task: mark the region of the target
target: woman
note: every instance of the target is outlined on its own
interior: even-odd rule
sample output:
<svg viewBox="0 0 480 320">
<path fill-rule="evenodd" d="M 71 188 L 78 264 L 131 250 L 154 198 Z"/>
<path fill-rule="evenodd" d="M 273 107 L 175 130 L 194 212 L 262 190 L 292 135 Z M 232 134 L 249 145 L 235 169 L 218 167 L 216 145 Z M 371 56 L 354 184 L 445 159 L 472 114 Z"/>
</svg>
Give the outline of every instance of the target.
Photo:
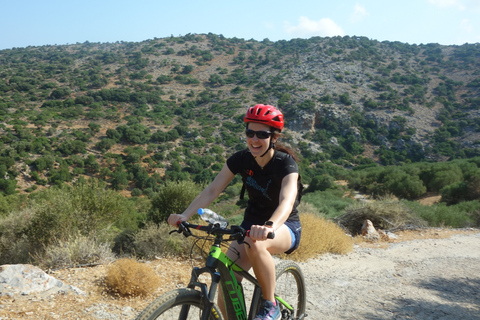
<svg viewBox="0 0 480 320">
<path fill-rule="evenodd" d="M 301 228 L 297 210 L 301 195 L 301 186 L 298 168 L 293 151 L 283 147 L 275 146 L 284 125 L 282 113 L 272 106 L 259 104 L 248 109 L 244 121 L 246 125 L 247 149 L 238 152 L 229 158 L 213 182 L 202 191 L 182 214 L 172 214 L 168 219 L 168 223 L 175 227 L 180 221 L 186 221 L 196 213 L 198 209 L 206 207 L 220 195 L 237 173 L 241 175 L 249 195 L 249 199 L 242 224 L 243 229 L 250 230 L 249 236 L 246 240 L 247 244 L 232 243 L 227 254 L 247 271 L 252 267 L 261 286 L 265 305 L 253 320 L 275 320 L 281 318 L 278 303 L 274 298 L 275 280 L 275 264 L 271 254 L 290 253 L 298 247 L 301 233 Z M 275 239 L 267 239 L 267 235 L 271 232 L 275 232 Z M 224 309 L 223 301 L 219 301 L 219 307 Z"/>
</svg>

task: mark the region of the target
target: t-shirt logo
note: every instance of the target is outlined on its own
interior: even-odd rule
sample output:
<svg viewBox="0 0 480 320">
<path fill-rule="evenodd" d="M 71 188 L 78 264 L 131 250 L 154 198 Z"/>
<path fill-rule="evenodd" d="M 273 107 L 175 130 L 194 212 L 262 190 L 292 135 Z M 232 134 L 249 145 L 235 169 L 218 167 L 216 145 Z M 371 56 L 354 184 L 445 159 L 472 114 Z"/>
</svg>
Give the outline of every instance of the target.
<svg viewBox="0 0 480 320">
<path fill-rule="evenodd" d="M 271 184 L 272 180 L 270 179 L 267 184 L 265 188 L 264 188 L 258 184 L 256 180 L 253 177 L 249 176 L 246 180 L 246 184 L 251 187 L 261 192 L 264 197 L 270 200 L 272 200 L 269 196 L 267 192 L 270 184 Z"/>
</svg>

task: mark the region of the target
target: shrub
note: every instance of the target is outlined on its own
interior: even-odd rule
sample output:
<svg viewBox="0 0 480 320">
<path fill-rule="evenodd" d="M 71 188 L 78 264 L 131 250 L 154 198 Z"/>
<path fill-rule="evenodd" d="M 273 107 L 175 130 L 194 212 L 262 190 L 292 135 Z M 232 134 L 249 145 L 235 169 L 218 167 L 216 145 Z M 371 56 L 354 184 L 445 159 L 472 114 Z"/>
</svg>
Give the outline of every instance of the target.
<svg viewBox="0 0 480 320">
<path fill-rule="evenodd" d="M 475 211 L 480 210 L 480 203 L 476 201 L 463 202 L 455 205 L 448 206 L 444 203 L 438 203 L 431 206 L 426 206 L 422 205 L 413 201 L 404 203 L 422 219 L 428 222 L 428 225 L 432 227 L 452 227 L 454 228 L 469 227 L 475 224 Z"/>
<path fill-rule="evenodd" d="M 131 193 L 131 196 L 136 197 L 141 196 L 143 193 L 141 189 L 135 188 L 134 188 Z"/>
<path fill-rule="evenodd" d="M 302 224 L 302 231 L 301 240 L 299 248 L 289 255 L 284 254 L 280 255 L 284 258 L 299 261 L 305 261 L 309 259 L 325 253 L 344 254 L 353 250 L 353 238 L 345 234 L 345 231 L 332 221 L 323 218 L 311 213 L 305 213 L 300 215 L 300 219 Z"/>
<path fill-rule="evenodd" d="M 55 268 L 79 265 L 96 264 L 94 263 L 102 264 L 114 261 L 114 255 L 110 249 L 110 244 L 99 242 L 95 239 L 78 234 L 65 240 L 59 240 L 55 241 L 46 248 L 44 252 L 35 256 L 35 264 L 39 265 L 46 268 Z"/>
<path fill-rule="evenodd" d="M 145 296 L 153 293 L 159 284 L 159 279 L 154 270 L 148 266 L 131 259 L 121 259 L 109 266 L 105 280 L 105 287 L 107 292 L 122 297 Z"/>
<path fill-rule="evenodd" d="M 34 212 L 30 207 L 19 211 L 13 211 L 7 216 L 0 219 L 0 264 L 7 264 L 28 263 L 30 259 L 30 252 L 34 252 L 34 246 L 39 244 L 32 244 L 24 233 L 24 230 L 28 227 L 33 216 Z"/>
<path fill-rule="evenodd" d="M 334 178 L 328 174 L 324 174 L 322 175 L 314 176 L 308 187 L 305 191 L 305 192 L 324 191 L 335 186 Z"/>
<path fill-rule="evenodd" d="M 15 210 L 19 210 L 26 201 L 26 196 L 24 195 L 15 194 L 11 195 L 5 196 L 0 193 L 0 217 L 6 217 L 10 212 Z"/>
<path fill-rule="evenodd" d="M 135 232 L 134 232 L 130 230 L 124 230 L 118 234 L 113 240 L 114 244 L 112 250 L 113 252 L 119 256 L 123 256 L 134 255 L 135 253 L 134 242 Z"/>
<path fill-rule="evenodd" d="M 75 242 L 71 235 L 79 235 L 96 239 L 103 242 L 107 242 L 120 230 L 127 229 L 134 230 L 138 228 L 137 224 L 141 217 L 135 210 L 133 203 L 119 194 L 103 188 L 104 184 L 97 181 L 82 182 L 72 187 L 64 185 L 59 188 L 52 188 L 31 195 L 31 200 L 24 209 L 13 211 L 6 217 L 0 219 L 0 263 L 29 263 L 32 256 L 41 260 L 46 249 L 58 251 L 61 243 L 65 246 L 74 246 Z"/>
<path fill-rule="evenodd" d="M 183 180 L 184 181 L 172 182 L 167 182 L 163 188 L 153 197 L 151 202 L 152 206 L 147 216 L 148 221 L 151 221 L 157 224 L 164 223 L 170 214 L 179 214 L 183 212 L 201 190 L 200 186 L 191 181 Z"/>
<path fill-rule="evenodd" d="M 361 229 L 364 221 L 368 219 L 373 223 L 374 227 L 385 230 L 394 229 L 401 229 L 408 226 L 423 227 L 427 225 L 425 221 L 412 213 L 412 210 L 403 203 L 391 197 L 386 197 L 375 202 L 361 203 L 356 203 L 349 208 L 346 213 L 334 219 L 340 225 L 346 229 L 353 235 L 357 235 L 361 233 Z"/>
<path fill-rule="evenodd" d="M 78 232 L 83 235 L 97 235 L 102 234 L 106 236 L 105 231 L 113 225 L 121 229 L 127 228 L 136 229 L 136 217 L 134 207 L 126 198 L 112 190 L 105 189 L 106 183 L 93 179 L 86 182 L 81 182 L 71 187 L 64 185 L 59 188 L 51 188 L 43 192 L 35 194 L 32 207 L 35 212 L 31 225 L 26 231 L 32 241 L 39 241 L 48 246 L 50 239 L 66 239 L 71 235 Z"/>
<path fill-rule="evenodd" d="M 324 216 L 328 218 L 335 217 L 343 213 L 345 209 L 355 202 L 355 200 L 348 198 L 343 198 L 343 190 L 328 190 L 326 191 L 317 191 L 310 193 L 305 194 L 302 198 L 302 202 L 307 202 L 311 204 L 319 210 Z"/>
<path fill-rule="evenodd" d="M 190 240 L 179 234 L 169 234 L 169 232 L 175 229 L 166 223 L 157 224 L 153 223 L 149 223 L 142 229 L 137 232 L 133 237 L 134 238 L 133 245 L 133 250 L 136 254 L 139 257 L 147 259 L 154 259 L 158 256 L 183 255 L 188 254 L 192 245 Z"/>
<path fill-rule="evenodd" d="M 302 201 L 297 208 L 298 211 L 300 215 L 310 213 L 310 214 L 314 214 L 318 216 L 321 216 L 321 212 L 315 206 L 310 203 L 303 201 Z"/>
</svg>

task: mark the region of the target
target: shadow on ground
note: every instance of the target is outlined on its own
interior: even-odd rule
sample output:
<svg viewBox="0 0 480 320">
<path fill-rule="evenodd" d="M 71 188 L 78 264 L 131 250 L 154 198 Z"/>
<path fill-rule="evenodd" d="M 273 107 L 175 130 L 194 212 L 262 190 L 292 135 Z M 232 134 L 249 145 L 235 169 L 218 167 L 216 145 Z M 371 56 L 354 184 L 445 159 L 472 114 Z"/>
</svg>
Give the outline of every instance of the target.
<svg viewBox="0 0 480 320">
<path fill-rule="evenodd" d="M 397 299 L 393 301 L 385 301 L 383 308 L 374 312 L 363 312 L 359 314 L 359 318 L 368 319 L 440 319 L 444 320 L 449 319 L 476 320 L 480 319 L 480 279 L 477 278 L 473 279 L 464 278 L 448 279 L 437 277 L 417 283 L 418 287 L 426 290 L 430 295 L 428 300 L 420 298 L 416 300 L 411 298 L 403 299 Z"/>
</svg>

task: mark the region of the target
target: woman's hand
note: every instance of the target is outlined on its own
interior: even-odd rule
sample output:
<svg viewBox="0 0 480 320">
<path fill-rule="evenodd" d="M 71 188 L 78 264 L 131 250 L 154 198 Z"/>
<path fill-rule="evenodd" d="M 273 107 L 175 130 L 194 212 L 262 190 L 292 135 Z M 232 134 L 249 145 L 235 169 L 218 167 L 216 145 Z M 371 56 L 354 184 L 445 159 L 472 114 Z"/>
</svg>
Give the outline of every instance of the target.
<svg viewBox="0 0 480 320">
<path fill-rule="evenodd" d="M 252 226 L 249 232 L 249 236 L 252 240 L 257 241 L 263 241 L 267 240 L 268 233 L 272 233 L 276 230 L 274 228 L 270 226 L 260 225 L 252 225 Z"/>
<path fill-rule="evenodd" d="M 172 214 L 168 217 L 167 221 L 169 224 L 175 227 L 178 227 L 178 223 L 179 224 L 184 221 L 185 221 L 189 220 L 184 216 L 180 214 Z"/>
</svg>

